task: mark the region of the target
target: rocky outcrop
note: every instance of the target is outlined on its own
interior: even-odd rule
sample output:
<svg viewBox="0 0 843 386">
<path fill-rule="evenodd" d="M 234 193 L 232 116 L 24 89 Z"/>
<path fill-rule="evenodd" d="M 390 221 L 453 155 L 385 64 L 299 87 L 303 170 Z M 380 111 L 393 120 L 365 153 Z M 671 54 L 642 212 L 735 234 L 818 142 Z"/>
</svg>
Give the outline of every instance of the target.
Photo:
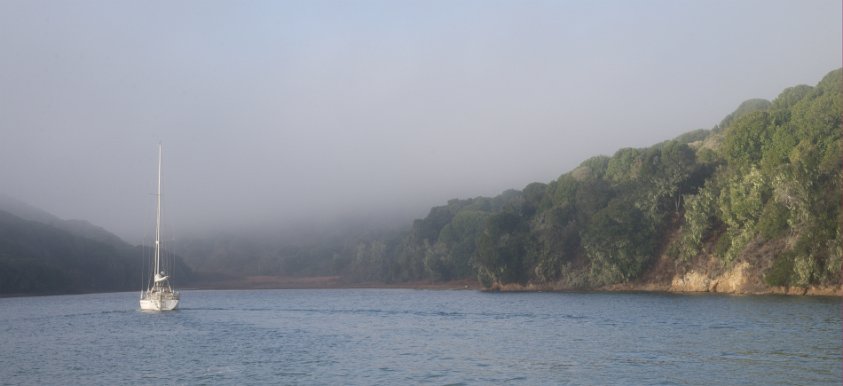
<svg viewBox="0 0 843 386">
<path fill-rule="evenodd" d="M 732 294 L 770 294 L 793 295 L 834 296 L 843 296 L 843 287 L 839 286 L 784 287 L 770 287 L 764 284 L 762 275 L 748 263 L 744 261 L 717 275 L 710 275 L 700 270 L 691 270 L 682 274 L 677 274 L 673 277 L 668 292 L 702 292 Z"/>
<path fill-rule="evenodd" d="M 691 271 L 681 275 L 674 276 L 669 291 L 682 292 L 710 292 L 711 279 L 705 274 L 695 271 Z"/>
<path fill-rule="evenodd" d="M 761 270 L 746 261 L 736 263 L 729 269 L 713 269 L 720 264 L 713 259 L 683 273 L 675 273 L 671 279 L 666 278 L 646 280 L 639 282 L 615 284 L 595 289 L 601 291 L 633 291 L 656 292 L 693 293 L 746 294 L 774 294 L 804 296 L 843 296 L 843 287 L 839 286 L 813 287 L 769 287 L 763 281 L 763 274 Z M 510 292 L 585 290 L 587 288 L 572 288 L 560 282 L 555 283 L 543 284 L 528 283 L 524 285 L 518 284 L 496 284 L 485 290 Z"/>
<path fill-rule="evenodd" d="M 764 292 L 764 289 L 757 277 L 750 272 L 750 265 L 746 262 L 741 262 L 717 276 L 712 277 L 706 273 L 695 270 L 689 271 L 683 274 L 677 274 L 671 282 L 670 291 L 675 292 L 704 292 L 737 294 L 748 293 L 755 293 Z"/>
</svg>

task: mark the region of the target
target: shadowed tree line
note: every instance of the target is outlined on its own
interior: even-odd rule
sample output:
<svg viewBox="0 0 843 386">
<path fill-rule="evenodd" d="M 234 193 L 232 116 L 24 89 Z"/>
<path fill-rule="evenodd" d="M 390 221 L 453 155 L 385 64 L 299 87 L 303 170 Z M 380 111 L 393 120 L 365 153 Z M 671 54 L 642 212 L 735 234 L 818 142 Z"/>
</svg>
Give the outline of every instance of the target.
<svg viewBox="0 0 843 386">
<path fill-rule="evenodd" d="M 46 223 L 24 219 L 0 209 L 0 294 L 68 293 L 141 290 L 144 256 L 151 257 L 151 251 L 140 246 L 131 246 L 112 234 L 84 222 L 53 219 L 54 223 Z M 194 278 L 192 272 L 179 258 L 175 258 L 174 267 L 168 267 L 168 272 L 175 272 L 176 283 L 187 283 Z M 146 271 L 151 271 L 147 265 Z"/>
</svg>

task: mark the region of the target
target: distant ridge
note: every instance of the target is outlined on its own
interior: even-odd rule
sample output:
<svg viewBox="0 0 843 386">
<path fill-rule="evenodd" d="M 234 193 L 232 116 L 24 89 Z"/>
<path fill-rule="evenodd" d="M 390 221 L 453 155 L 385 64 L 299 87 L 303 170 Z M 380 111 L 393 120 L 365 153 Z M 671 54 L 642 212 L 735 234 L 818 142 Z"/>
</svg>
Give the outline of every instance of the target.
<svg viewBox="0 0 843 386">
<path fill-rule="evenodd" d="M 0 195 L 0 295 L 23 294 L 47 294 L 139 290 L 141 286 L 139 279 L 145 253 L 143 246 L 132 246 L 107 230 L 83 220 L 64 220 L 48 212 L 7 195 Z M 193 279 L 192 271 L 176 256 L 176 269 L 179 282 L 186 283 Z"/>
<path fill-rule="evenodd" d="M 16 216 L 22 219 L 34 221 L 46 224 L 53 224 L 63 221 L 62 219 L 46 211 L 21 200 L 3 193 L 0 193 L 0 209 Z"/>
<path fill-rule="evenodd" d="M 86 220 L 74 219 L 62 219 L 55 215 L 21 200 L 5 194 L 0 193 L 0 209 L 23 219 L 54 226 L 78 236 L 98 241 L 112 245 L 116 247 L 130 247 L 130 245 L 118 236 L 97 225 L 92 224 Z"/>
</svg>

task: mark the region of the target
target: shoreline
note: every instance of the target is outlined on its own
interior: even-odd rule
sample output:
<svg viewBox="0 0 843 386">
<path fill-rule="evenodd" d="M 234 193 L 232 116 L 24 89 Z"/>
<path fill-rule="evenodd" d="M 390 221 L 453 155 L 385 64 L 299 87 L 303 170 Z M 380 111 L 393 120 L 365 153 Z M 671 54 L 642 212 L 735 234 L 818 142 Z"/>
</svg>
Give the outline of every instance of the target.
<svg viewBox="0 0 843 386">
<path fill-rule="evenodd" d="M 738 288 L 717 291 L 716 287 L 700 289 L 676 288 L 670 284 L 650 283 L 628 283 L 611 285 L 595 288 L 579 288 L 559 287 L 551 285 L 541 285 L 529 284 L 525 285 L 511 284 L 484 289 L 484 291 L 495 292 L 574 292 L 597 293 L 651 293 L 715 295 L 762 296 L 808 296 L 831 297 L 843 297 L 843 286 L 803 287 L 755 287 L 746 289 Z"/>
<path fill-rule="evenodd" d="M 211 290 L 224 290 L 277 289 L 358 289 L 362 288 L 381 289 L 408 289 L 431 290 L 482 290 L 482 286 L 478 281 L 471 279 L 454 280 L 445 282 L 419 281 L 384 283 L 386 282 L 357 282 L 347 281 L 338 276 L 295 277 L 279 276 L 249 276 L 242 278 L 236 278 L 214 281 L 197 281 L 184 289 Z"/>
<path fill-rule="evenodd" d="M 243 278 L 231 278 L 220 280 L 197 281 L 181 288 L 183 290 L 250 290 L 273 289 L 404 289 L 427 290 L 464 290 L 486 292 L 542 292 L 615 293 L 657 293 L 699 295 L 786 296 L 802 296 L 843 297 L 843 286 L 811 287 L 768 287 L 764 288 L 754 287 L 750 289 L 735 288 L 721 291 L 713 290 L 709 288 L 701 289 L 677 288 L 667 283 L 636 283 L 618 284 L 596 288 L 573 288 L 553 285 L 517 284 L 497 285 L 490 288 L 484 288 L 479 281 L 472 279 L 463 279 L 444 282 L 420 281 L 386 283 L 382 282 L 347 282 L 338 276 L 296 277 L 278 276 L 251 276 Z M 92 291 L 0 294 L 0 298 L 43 296 L 81 295 L 99 293 L 136 292 L 136 290 L 124 291 Z"/>
</svg>

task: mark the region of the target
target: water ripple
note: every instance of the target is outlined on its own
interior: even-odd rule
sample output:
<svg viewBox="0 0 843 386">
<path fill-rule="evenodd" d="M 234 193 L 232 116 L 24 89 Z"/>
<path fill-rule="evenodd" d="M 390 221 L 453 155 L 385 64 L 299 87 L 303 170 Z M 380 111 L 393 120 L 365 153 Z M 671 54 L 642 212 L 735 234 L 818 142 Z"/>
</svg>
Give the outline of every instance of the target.
<svg viewBox="0 0 843 386">
<path fill-rule="evenodd" d="M 458 385 L 509 384 L 665 384 L 838 384 L 841 377 L 839 337 L 839 301 L 830 300 L 754 297 L 665 296 L 642 294 L 488 294 L 464 291 L 344 290 L 271 290 L 263 291 L 184 291 L 181 309 L 176 312 L 149 314 L 137 311 L 135 293 L 29 298 L 24 301 L 0 299 L 0 383 L 17 384 L 291 384 L 354 384 L 377 385 L 414 384 Z"/>
</svg>

